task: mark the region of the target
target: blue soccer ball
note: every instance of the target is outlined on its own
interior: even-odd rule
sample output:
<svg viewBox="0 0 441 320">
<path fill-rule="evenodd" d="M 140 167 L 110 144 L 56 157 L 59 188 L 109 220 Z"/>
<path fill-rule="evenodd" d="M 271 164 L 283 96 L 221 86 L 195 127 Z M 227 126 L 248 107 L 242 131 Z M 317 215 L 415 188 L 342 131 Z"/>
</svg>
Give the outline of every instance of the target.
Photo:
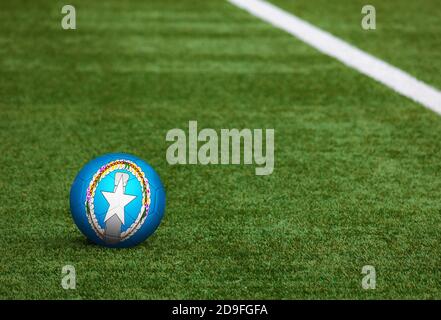
<svg viewBox="0 0 441 320">
<path fill-rule="evenodd" d="M 142 160 L 130 154 L 114 153 L 101 156 L 87 163 L 76 176 L 70 191 L 70 207 L 74 222 L 85 236 L 97 244 L 109 247 L 132 247 L 147 239 L 157 228 L 163 217 L 165 206 L 165 192 L 159 177 L 152 167 Z"/>
</svg>

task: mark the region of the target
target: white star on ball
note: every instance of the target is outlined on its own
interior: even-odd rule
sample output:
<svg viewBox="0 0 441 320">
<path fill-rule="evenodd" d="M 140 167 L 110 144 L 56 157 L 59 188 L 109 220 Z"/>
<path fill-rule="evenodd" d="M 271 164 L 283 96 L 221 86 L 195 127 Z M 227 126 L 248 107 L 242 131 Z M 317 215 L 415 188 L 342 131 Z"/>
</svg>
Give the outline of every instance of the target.
<svg viewBox="0 0 441 320">
<path fill-rule="evenodd" d="M 123 183 L 123 179 L 121 178 L 118 183 L 114 192 L 110 192 L 102 191 L 103 195 L 109 204 L 109 208 L 106 214 L 104 221 L 105 222 L 110 218 L 116 214 L 123 225 L 124 223 L 124 207 L 136 198 L 136 196 L 124 194 Z"/>
</svg>

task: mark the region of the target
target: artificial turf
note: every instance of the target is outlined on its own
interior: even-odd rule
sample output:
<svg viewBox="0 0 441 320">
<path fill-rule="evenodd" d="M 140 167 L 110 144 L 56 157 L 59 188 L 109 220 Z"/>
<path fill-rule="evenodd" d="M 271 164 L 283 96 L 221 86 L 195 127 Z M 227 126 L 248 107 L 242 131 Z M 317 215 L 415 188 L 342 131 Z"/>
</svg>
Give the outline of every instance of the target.
<svg viewBox="0 0 441 320">
<path fill-rule="evenodd" d="M 441 117 L 240 10 L 225 1 L 69 1 L 77 10 L 77 31 L 61 30 L 61 1 L 0 1 L 0 132 L 1 178 L 0 297 L 4 299 L 267 298 L 345 298 L 364 299 L 387 298 L 441 298 L 440 198 Z M 116 151 L 132 153 L 148 161 L 160 175 L 167 192 L 166 216 L 156 233 L 139 247 L 114 251 L 90 244 L 74 225 L 69 212 L 69 188 L 81 165 L 100 154 Z M 438 10 L 435 0 L 419 2 L 421 10 L 408 11 L 413 2 L 406 0 L 396 1 L 395 11 L 383 4 L 395 21 L 406 15 L 414 17 L 419 29 L 391 29 L 391 22 L 376 21 L 379 28 L 366 43 L 360 35 L 360 9 L 349 1 L 296 1 L 291 4 L 286 1 L 275 1 L 288 11 L 300 7 L 299 15 L 372 53 L 440 87 L 440 36 L 433 25 L 422 21 L 440 21 L 429 14 Z M 220 165 L 171 166 L 167 163 L 165 134 L 172 128 L 186 129 L 189 120 L 197 120 L 200 128 L 274 128 L 276 132 L 275 171 L 269 176 L 254 176 L 254 166 Z M 377 267 L 376 290 L 361 289 L 361 267 L 368 264 Z M 63 290 L 61 268 L 68 263 L 76 266 L 77 290 Z M 314 13 L 314 2 L 319 9 L 322 15 Z M 415 50 L 416 43 L 425 50 Z"/>
</svg>

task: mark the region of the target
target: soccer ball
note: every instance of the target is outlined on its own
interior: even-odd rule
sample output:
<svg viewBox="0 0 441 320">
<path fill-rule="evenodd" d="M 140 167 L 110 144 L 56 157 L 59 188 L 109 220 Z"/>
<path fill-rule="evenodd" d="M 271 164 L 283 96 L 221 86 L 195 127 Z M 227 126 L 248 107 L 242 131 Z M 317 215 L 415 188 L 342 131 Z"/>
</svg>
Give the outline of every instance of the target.
<svg viewBox="0 0 441 320">
<path fill-rule="evenodd" d="M 74 222 L 85 236 L 97 244 L 109 247 L 132 247 L 147 239 L 157 228 L 163 217 L 165 205 L 165 192 L 159 177 L 155 171 L 147 163 L 132 155 L 121 153 L 114 153 L 101 156 L 87 163 L 78 174 L 73 183 L 70 193 L 70 208 Z"/>
</svg>

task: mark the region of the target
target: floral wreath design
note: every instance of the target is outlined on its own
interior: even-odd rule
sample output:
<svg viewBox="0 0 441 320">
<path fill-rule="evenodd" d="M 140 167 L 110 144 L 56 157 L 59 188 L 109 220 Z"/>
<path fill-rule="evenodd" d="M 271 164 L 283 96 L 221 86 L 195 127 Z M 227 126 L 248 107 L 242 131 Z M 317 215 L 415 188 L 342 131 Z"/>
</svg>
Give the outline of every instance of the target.
<svg viewBox="0 0 441 320">
<path fill-rule="evenodd" d="M 143 224 L 147 217 L 151 201 L 150 188 L 149 182 L 141 168 L 131 161 L 127 160 L 116 160 L 108 163 L 100 168 L 93 177 L 87 189 L 85 205 L 87 217 L 90 224 L 97 235 L 101 239 L 103 239 L 105 231 L 99 224 L 94 211 L 94 201 L 96 189 L 100 181 L 109 174 L 114 171 L 120 169 L 124 169 L 132 173 L 137 179 L 142 187 L 142 205 L 137 217 L 127 230 L 121 233 L 120 238 L 122 242 L 127 239 L 135 233 Z"/>
</svg>

